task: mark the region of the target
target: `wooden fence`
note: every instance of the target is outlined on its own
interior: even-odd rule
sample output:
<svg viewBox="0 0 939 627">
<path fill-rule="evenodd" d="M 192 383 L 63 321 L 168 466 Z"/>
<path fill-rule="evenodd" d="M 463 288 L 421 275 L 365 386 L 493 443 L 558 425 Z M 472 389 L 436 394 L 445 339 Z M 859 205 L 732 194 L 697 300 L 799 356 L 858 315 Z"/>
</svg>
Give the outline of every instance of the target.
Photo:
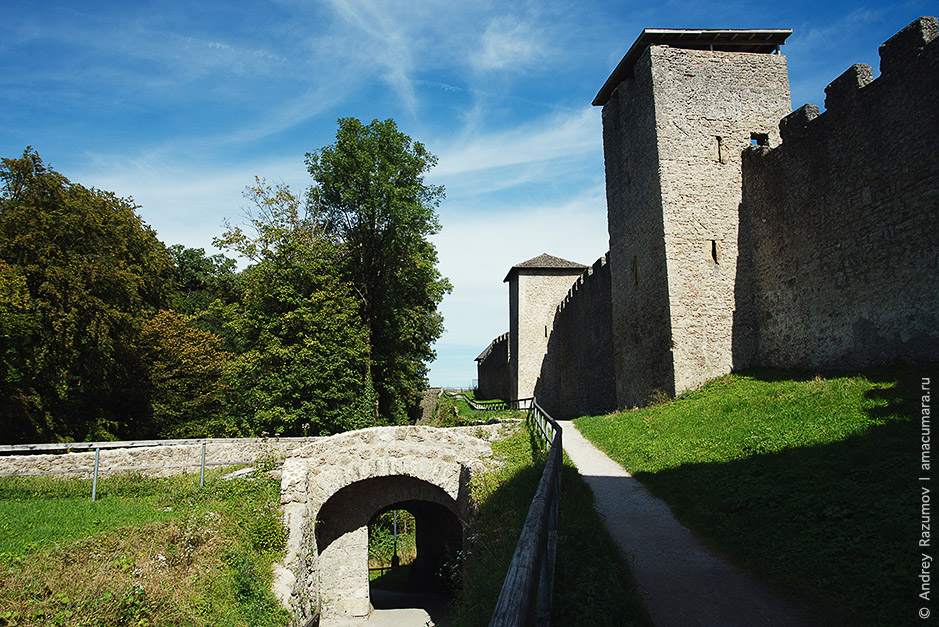
<svg viewBox="0 0 939 627">
<path fill-rule="evenodd" d="M 550 626 L 556 550 L 557 545 L 559 504 L 561 492 L 562 446 L 562 428 L 538 404 L 535 398 L 520 399 L 511 401 L 477 401 L 461 394 L 472 409 L 487 411 L 500 411 L 508 409 L 527 409 L 530 426 L 549 449 L 547 461 L 504 581 L 496 607 L 489 623 L 490 627 L 520 627 L 534 623 L 539 626 Z"/>
</svg>

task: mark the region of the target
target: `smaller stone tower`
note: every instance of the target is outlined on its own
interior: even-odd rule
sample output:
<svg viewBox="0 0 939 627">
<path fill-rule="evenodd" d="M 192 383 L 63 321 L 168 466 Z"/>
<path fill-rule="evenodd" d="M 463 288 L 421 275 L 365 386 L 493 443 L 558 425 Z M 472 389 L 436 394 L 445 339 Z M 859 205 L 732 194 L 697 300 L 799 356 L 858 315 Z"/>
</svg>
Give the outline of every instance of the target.
<svg viewBox="0 0 939 627">
<path fill-rule="evenodd" d="M 580 275 L 586 270 L 587 266 L 545 254 L 512 266 L 504 280 L 509 284 L 510 316 L 509 344 L 508 348 L 510 385 L 508 391 L 511 400 L 532 397 L 547 349 L 557 307 Z"/>
</svg>

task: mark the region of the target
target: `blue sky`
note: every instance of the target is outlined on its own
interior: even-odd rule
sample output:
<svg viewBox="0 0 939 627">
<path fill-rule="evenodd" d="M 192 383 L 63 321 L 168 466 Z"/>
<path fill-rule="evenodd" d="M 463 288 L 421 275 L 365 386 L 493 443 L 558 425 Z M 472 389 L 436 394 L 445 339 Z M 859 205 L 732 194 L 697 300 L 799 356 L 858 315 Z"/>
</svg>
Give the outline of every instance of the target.
<svg viewBox="0 0 939 627">
<path fill-rule="evenodd" d="M 512 265 L 545 252 L 589 265 L 608 249 L 600 113 L 589 103 L 643 28 L 790 28 L 795 31 L 781 51 L 787 56 L 794 109 L 808 102 L 824 106 L 824 87 L 853 63 L 868 63 L 878 75 L 877 46 L 921 15 L 937 15 L 935 1 L 809 2 L 722 1 L 674 2 L 513 2 L 391 1 L 371 0 L 202 2 L 4 0 L 0 7 L 0 157 L 18 157 L 29 144 L 52 166 L 74 181 L 134 198 L 144 219 L 165 243 L 210 249 L 226 218 L 238 223 L 246 203 L 240 194 L 257 176 L 284 182 L 300 193 L 309 185 L 303 154 L 333 142 L 338 118 L 395 119 L 402 131 L 425 144 L 440 160 L 427 181 L 445 186 L 448 194 L 439 211 L 443 229 L 435 238 L 442 272 L 455 286 L 442 305 L 447 331 L 437 344 L 438 360 L 430 367 L 433 385 L 467 386 L 476 375 L 474 357 L 508 327 L 506 273 Z"/>
</svg>

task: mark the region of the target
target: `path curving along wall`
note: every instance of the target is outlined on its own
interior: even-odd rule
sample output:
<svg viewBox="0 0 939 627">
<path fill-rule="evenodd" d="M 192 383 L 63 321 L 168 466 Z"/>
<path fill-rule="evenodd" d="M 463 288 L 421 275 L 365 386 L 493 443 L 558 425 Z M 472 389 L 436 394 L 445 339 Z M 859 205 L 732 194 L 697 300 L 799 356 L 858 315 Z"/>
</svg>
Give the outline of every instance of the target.
<svg viewBox="0 0 939 627">
<path fill-rule="evenodd" d="M 286 559 L 275 569 L 275 591 L 281 602 L 293 612 L 295 624 L 304 625 L 319 611 L 323 617 L 366 618 L 371 611 L 368 574 L 368 521 L 393 505 L 411 511 L 417 520 L 418 562 L 430 563 L 441 553 L 444 544 L 463 543 L 463 531 L 470 515 L 469 481 L 473 473 L 485 469 L 482 460 L 491 456 L 491 445 L 465 429 L 444 429 L 420 426 L 370 428 L 331 436 L 293 451 L 285 461 L 282 471 L 282 503 L 288 534 Z"/>
</svg>

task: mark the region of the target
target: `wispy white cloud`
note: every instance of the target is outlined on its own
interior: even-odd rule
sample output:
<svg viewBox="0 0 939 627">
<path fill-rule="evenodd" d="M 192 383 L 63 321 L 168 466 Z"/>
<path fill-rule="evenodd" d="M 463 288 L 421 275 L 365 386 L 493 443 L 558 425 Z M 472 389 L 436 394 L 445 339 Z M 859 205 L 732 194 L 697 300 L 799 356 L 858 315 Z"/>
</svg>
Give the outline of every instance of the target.
<svg viewBox="0 0 939 627">
<path fill-rule="evenodd" d="M 522 21 L 513 16 L 502 16 L 492 19 L 482 35 L 480 49 L 473 59 L 473 64 L 482 71 L 511 69 L 515 71 L 522 71 L 542 60 L 548 47 L 543 39 L 543 34 L 530 22 Z"/>
<path fill-rule="evenodd" d="M 121 197 L 131 197 L 140 206 L 139 213 L 167 245 L 180 243 L 190 247 L 209 248 L 213 238 L 221 234 L 225 218 L 237 224 L 242 219 L 247 203 L 241 194 L 258 176 L 288 184 L 295 193 L 303 193 L 310 180 L 301 159 L 283 158 L 265 161 L 243 161 L 234 166 L 214 164 L 197 167 L 183 161 L 178 161 L 161 154 L 147 154 L 131 159 L 109 155 L 91 155 L 86 169 L 65 173 L 73 180 L 85 186 L 112 191 Z"/>
<path fill-rule="evenodd" d="M 434 30 L 433 12 L 429 10 L 435 3 L 405 3 L 362 0 L 331 0 L 331 4 L 340 18 L 341 25 L 352 30 L 339 35 L 356 50 L 348 59 L 354 63 L 355 69 L 367 73 L 375 72 L 374 68 L 380 68 L 380 76 L 395 92 L 409 110 L 416 111 L 418 104 L 413 85 L 413 73 L 417 58 L 421 57 L 428 31 Z"/>
<path fill-rule="evenodd" d="M 452 140 L 449 145 L 438 153 L 439 163 L 434 172 L 435 176 L 450 177 L 482 170 L 488 170 L 523 164 L 544 162 L 583 156 L 595 152 L 599 144 L 600 130 L 599 111 L 594 108 L 584 108 L 574 113 L 562 113 L 531 120 L 506 130 L 477 135 L 469 135 Z"/>
</svg>

